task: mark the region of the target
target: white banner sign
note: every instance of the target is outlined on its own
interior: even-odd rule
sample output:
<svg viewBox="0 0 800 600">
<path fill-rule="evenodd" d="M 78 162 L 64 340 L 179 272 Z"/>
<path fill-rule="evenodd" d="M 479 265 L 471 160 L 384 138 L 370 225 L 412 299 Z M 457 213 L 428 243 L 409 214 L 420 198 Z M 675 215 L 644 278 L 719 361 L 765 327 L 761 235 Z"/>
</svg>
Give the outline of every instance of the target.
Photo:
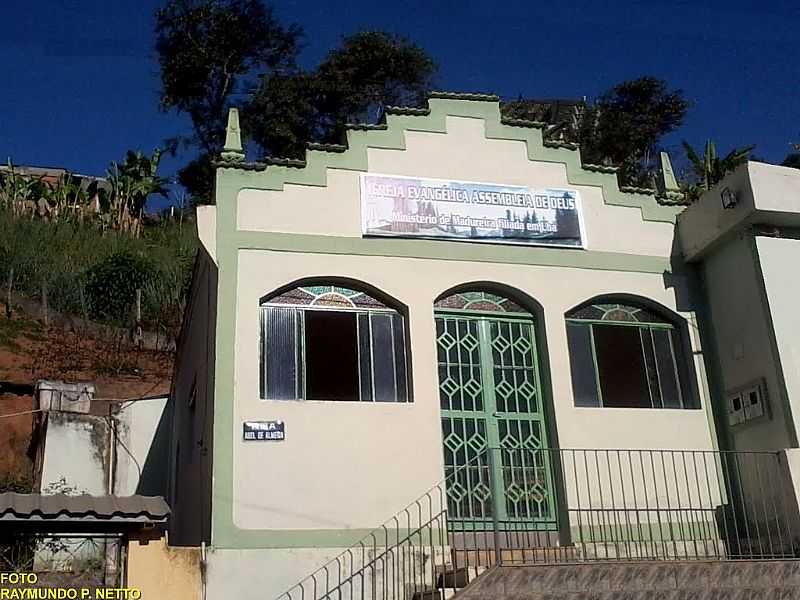
<svg viewBox="0 0 800 600">
<path fill-rule="evenodd" d="M 442 238 L 564 247 L 585 248 L 585 238 L 579 193 L 575 190 L 555 188 L 532 189 L 528 187 L 367 174 L 361 174 L 362 232 L 368 236 Z"/>
</svg>

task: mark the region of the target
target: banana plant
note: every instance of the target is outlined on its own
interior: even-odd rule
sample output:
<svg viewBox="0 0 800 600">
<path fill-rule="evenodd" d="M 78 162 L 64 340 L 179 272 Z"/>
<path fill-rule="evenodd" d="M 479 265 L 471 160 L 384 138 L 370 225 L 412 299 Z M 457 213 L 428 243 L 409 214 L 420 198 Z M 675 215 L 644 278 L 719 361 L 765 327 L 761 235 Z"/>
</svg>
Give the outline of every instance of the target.
<svg viewBox="0 0 800 600">
<path fill-rule="evenodd" d="M 112 216 L 113 227 L 137 237 L 141 234 L 141 223 L 147 198 L 153 194 L 167 196 L 167 179 L 156 175 L 162 152 L 156 149 L 150 157 L 140 152 L 128 151 L 123 163 L 112 162 L 107 174 L 111 186 L 110 195 L 107 199 L 108 209 Z"/>
<path fill-rule="evenodd" d="M 19 173 L 13 163 L 9 160 L 5 169 L 0 172 L 0 208 L 10 211 L 13 217 L 21 217 L 35 214 L 38 201 L 45 192 L 46 186 L 43 182 L 43 178 Z"/>
<path fill-rule="evenodd" d="M 687 196 L 693 201 L 699 199 L 702 193 L 710 189 L 720 181 L 728 173 L 734 170 L 740 165 L 748 161 L 751 153 L 755 146 L 751 145 L 740 148 L 735 148 L 722 158 L 717 155 L 715 142 L 707 140 L 702 158 L 693 147 L 686 140 L 682 143 L 690 163 L 695 182 L 687 187 Z"/>
<path fill-rule="evenodd" d="M 53 222 L 81 221 L 88 204 L 88 197 L 86 192 L 71 174 L 66 174 L 51 185 L 46 186 L 43 194 L 38 203 L 39 216 Z"/>
</svg>

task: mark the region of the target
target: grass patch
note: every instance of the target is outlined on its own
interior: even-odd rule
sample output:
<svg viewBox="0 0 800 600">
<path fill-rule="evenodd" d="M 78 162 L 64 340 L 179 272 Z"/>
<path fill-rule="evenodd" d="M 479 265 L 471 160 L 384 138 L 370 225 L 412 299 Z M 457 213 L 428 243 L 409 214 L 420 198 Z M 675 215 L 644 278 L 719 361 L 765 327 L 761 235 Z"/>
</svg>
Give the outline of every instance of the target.
<svg viewBox="0 0 800 600">
<path fill-rule="evenodd" d="M 33 320 L 21 319 L 11 319 L 0 317 L 0 347 L 4 347 L 16 351 L 20 349 L 19 343 L 20 339 L 25 338 L 34 341 L 43 341 L 45 338 L 42 325 Z"/>
</svg>

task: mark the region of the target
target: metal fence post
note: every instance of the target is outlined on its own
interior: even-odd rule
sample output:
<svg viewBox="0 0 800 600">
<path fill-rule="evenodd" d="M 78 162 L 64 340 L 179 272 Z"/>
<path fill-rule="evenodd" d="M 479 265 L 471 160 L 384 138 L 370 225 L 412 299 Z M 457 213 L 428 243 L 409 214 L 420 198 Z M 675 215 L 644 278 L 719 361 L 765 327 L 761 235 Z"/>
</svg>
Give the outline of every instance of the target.
<svg viewBox="0 0 800 600">
<path fill-rule="evenodd" d="M 495 449 L 488 448 L 488 456 L 491 497 L 492 522 L 493 530 L 493 540 L 495 555 L 495 563 L 501 566 L 503 561 L 500 539 L 499 520 L 500 499 L 503 495 L 503 491 L 498 480 L 495 468 L 496 464 Z"/>
</svg>

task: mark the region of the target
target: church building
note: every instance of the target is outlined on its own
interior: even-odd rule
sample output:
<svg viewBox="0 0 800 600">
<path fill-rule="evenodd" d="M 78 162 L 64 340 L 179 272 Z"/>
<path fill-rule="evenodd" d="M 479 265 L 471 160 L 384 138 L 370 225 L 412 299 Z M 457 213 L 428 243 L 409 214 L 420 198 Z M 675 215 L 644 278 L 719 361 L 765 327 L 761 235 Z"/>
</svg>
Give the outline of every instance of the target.
<svg viewBox="0 0 800 600">
<path fill-rule="evenodd" d="M 441 484 L 443 545 L 454 547 L 476 532 L 501 531 L 503 548 L 516 549 L 511 532 L 537 535 L 535 549 L 569 548 L 577 556 L 622 555 L 621 546 L 641 557 L 672 533 L 651 534 L 656 520 L 693 524 L 680 540 L 694 542 L 693 554 L 731 552 L 717 507 L 732 504 L 727 475 L 708 476 L 728 451 L 775 451 L 775 473 L 791 483 L 800 410 L 800 354 L 797 350 L 799 278 L 786 276 L 800 263 L 800 171 L 748 162 L 694 205 L 686 207 L 665 154 L 657 190 L 620 188 L 614 168 L 583 163 L 576 145 L 545 140 L 543 124 L 501 118 L 498 97 L 469 94 L 433 94 L 424 109 L 389 108 L 382 124 L 350 128 L 345 146 L 311 145 L 304 160 L 245 162 L 237 113 L 232 112 L 216 182 L 216 206 L 198 208 L 199 249 L 174 384 L 170 544 L 203 546 L 208 597 L 276 598 L 320 567 Z M 612 535 L 616 547 L 598 548 L 597 538 Z M 758 487 L 745 473 L 737 479 L 739 488 Z M 421 527 L 425 518 L 414 516 L 403 531 Z M 700 552 L 694 527 L 706 527 Z"/>
</svg>

